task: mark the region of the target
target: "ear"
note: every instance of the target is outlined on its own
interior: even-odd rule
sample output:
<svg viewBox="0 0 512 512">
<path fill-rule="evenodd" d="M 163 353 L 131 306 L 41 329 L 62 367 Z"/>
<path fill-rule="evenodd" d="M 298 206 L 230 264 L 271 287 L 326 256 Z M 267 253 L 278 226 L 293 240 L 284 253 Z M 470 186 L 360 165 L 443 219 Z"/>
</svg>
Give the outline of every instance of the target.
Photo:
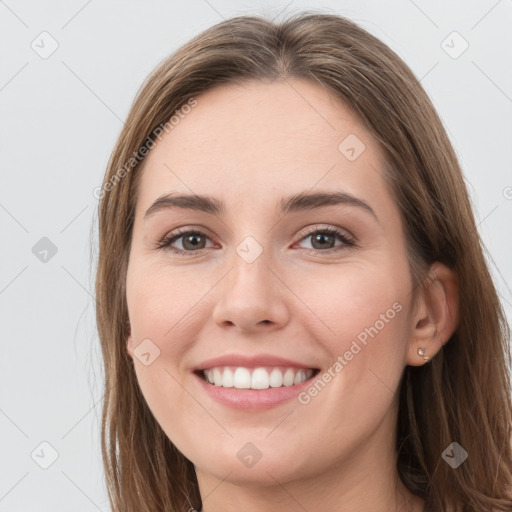
<svg viewBox="0 0 512 512">
<path fill-rule="evenodd" d="M 418 349 L 423 348 L 428 360 L 432 359 L 453 334 L 459 322 L 458 289 L 457 280 L 454 272 L 444 264 L 437 262 L 431 266 L 425 286 L 425 292 L 418 295 L 416 306 L 414 310 L 412 334 L 407 353 L 406 364 L 414 366 L 422 365 L 427 361 L 418 353 Z"/>
<path fill-rule="evenodd" d="M 133 340 L 131 336 L 130 336 L 127 341 L 127 343 L 126 350 L 129 356 L 133 359 L 134 356 L 133 351 Z"/>
</svg>

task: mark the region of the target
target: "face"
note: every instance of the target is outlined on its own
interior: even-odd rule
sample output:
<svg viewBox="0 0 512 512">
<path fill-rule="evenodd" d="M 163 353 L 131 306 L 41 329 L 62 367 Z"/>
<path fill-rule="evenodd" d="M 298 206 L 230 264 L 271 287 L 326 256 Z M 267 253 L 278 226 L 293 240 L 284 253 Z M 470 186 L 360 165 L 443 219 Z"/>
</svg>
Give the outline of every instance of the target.
<svg viewBox="0 0 512 512">
<path fill-rule="evenodd" d="M 398 208 L 383 178 L 383 156 L 374 138 L 349 108 L 314 83 L 295 79 L 284 82 L 224 85 L 197 97 L 197 105 L 154 146 L 147 158 L 139 188 L 127 278 L 127 299 L 132 339 L 128 348 L 143 395 L 156 419 L 176 447 L 194 463 L 199 474 L 246 484 L 285 482 L 309 477 L 351 465 L 368 466 L 391 462 L 397 407 L 396 391 L 405 366 L 411 331 L 411 281 L 404 234 Z M 169 193 L 174 198 L 151 208 L 156 200 Z M 175 199 L 182 195 L 193 195 L 188 201 Z"/>
</svg>

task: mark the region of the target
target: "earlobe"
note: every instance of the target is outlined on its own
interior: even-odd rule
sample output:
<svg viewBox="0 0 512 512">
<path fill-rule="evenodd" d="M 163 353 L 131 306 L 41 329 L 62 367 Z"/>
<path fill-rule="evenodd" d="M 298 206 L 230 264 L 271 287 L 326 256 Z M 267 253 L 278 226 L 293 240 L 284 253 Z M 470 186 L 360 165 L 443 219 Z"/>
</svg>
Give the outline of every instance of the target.
<svg viewBox="0 0 512 512">
<path fill-rule="evenodd" d="M 437 261 L 430 269 L 428 280 L 425 284 L 425 291 L 418 299 L 416 314 L 413 320 L 412 334 L 407 357 L 406 364 L 416 366 L 421 365 L 432 359 L 453 334 L 458 324 L 458 289 L 456 276 L 453 270 Z"/>
</svg>

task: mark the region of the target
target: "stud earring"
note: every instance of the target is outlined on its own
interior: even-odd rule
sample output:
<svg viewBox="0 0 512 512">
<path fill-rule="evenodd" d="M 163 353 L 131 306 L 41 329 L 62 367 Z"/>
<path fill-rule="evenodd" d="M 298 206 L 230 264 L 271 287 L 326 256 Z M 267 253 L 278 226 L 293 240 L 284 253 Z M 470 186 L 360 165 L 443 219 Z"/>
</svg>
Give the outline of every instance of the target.
<svg viewBox="0 0 512 512">
<path fill-rule="evenodd" d="M 426 363 L 430 358 L 429 357 L 425 355 L 425 349 L 423 348 L 419 348 L 417 352 L 420 357 L 423 357 Z"/>
</svg>

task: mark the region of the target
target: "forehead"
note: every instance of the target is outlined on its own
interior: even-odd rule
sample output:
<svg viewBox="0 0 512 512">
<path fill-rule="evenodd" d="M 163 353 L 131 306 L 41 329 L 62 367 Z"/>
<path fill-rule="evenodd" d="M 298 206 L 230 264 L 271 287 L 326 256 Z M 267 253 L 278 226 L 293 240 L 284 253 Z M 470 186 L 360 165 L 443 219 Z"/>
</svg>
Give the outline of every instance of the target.
<svg viewBox="0 0 512 512">
<path fill-rule="evenodd" d="M 146 158 L 139 191 L 138 210 L 165 192 L 206 193 L 239 203 L 243 201 L 264 202 L 266 197 L 285 191 L 289 194 L 316 187 L 342 189 L 347 192 L 365 196 L 364 189 L 385 190 L 381 175 L 382 157 L 377 143 L 365 126 L 347 105 L 317 84 L 299 78 L 276 82 L 251 81 L 242 85 L 234 84 L 221 85 L 197 97 L 197 105 L 181 115 L 178 123 L 158 141 Z"/>
</svg>

